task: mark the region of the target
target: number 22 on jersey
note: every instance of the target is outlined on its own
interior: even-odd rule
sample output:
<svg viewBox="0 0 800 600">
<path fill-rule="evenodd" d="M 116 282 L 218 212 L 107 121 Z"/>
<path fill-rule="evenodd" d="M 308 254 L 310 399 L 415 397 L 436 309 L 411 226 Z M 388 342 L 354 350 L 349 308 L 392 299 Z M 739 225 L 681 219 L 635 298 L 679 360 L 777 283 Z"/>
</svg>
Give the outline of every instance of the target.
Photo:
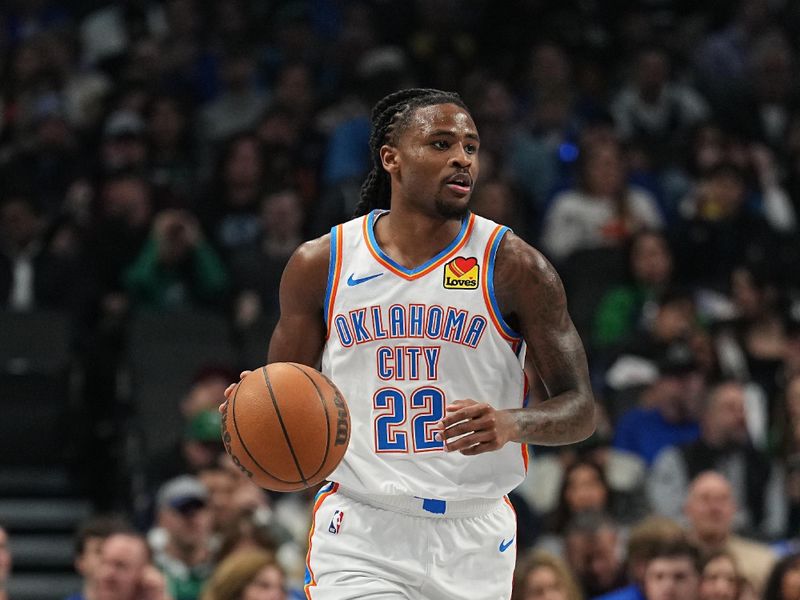
<svg viewBox="0 0 800 600">
<path fill-rule="evenodd" d="M 375 449 L 376 453 L 406 453 L 410 451 L 415 453 L 441 451 L 444 447 L 443 441 L 435 437 L 435 424 L 444 416 L 445 396 L 441 389 L 431 386 L 424 386 L 416 389 L 407 397 L 401 390 L 391 387 L 380 388 L 373 396 L 373 407 L 378 413 L 374 419 Z"/>
</svg>

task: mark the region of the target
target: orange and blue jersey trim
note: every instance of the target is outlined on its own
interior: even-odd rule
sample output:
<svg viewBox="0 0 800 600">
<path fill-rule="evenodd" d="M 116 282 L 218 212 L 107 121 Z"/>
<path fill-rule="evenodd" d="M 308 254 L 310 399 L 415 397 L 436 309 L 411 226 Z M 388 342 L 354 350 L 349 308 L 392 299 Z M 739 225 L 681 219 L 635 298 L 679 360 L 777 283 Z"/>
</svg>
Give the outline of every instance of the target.
<svg viewBox="0 0 800 600">
<path fill-rule="evenodd" d="M 312 547 L 312 538 L 314 533 L 316 514 L 318 510 L 326 498 L 336 493 L 339 487 L 338 483 L 332 482 L 320 489 L 315 498 L 314 502 L 308 541 L 308 549 L 306 559 L 306 568 L 304 584 L 304 591 L 307 599 L 311 600 L 310 588 L 316 586 L 316 580 L 311 567 L 310 562 Z"/>
<path fill-rule="evenodd" d="M 528 406 L 530 398 L 530 383 L 526 374 L 523 370 L 523 392 L 522 407 L 525 408 Z M 521 443 L 521 452 L 525 473 L 527 473 L 529 464 L 529 446 L 525 443 Z"/>
<path fill-rule="evenodd" d="M 374 210 L 363 219 L 363 232 L 367 247 L 377 262 L 394 274 L 409 281 L 417 279 L 433 271 L 455 255 L 467 242 L 474 226 L 476 216 L 472 213 L 463 219 L 460 231 L 453 241 L 444 249 L 435 256 L 421 265 L 413 269 L 409 269 L 401 265 L 385 254 L 379 246 L 375 237 L 374 228 L 376 219 L 386 211 Z"/>
<path fill-rule="evenodd" d="M 523 339 L 521 335 L 510 327 L 504 320 L 495 296 L 494 287 L 494 269 L 497 252 L 503 237 L 510 230 L 507 226 L 498 225 L 491 235 L 484 254 L 484 276 L 482 282 L 482 287 L 484 298 L 491 320 L 500 334 L 511 346 L 513 351 L 518 354 L 522 347 Z"/>
<path fill-rule="evenodd" d="M 323 316 L 326 327 L 326 340 L 330 335 L 330 325 L 332 320 L 334 303 L 341 273 L 342 261 L 342 225 L 337 225 L 331 229 L 330 251 L 328 275 L 323 312 Z"/>
</svg>

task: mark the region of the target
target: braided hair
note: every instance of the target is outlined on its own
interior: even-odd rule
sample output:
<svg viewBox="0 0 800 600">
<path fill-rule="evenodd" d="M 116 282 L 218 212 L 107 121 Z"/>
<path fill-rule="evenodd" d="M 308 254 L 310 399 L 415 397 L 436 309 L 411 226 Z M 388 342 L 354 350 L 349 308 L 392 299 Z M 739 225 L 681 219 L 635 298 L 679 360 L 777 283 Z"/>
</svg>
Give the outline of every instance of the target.
<svg viewBox="0 0 800 600">
<path fill-rule="evenodd" d="M 422 107 L 441 104 L 455 104 L 468 111 L 459 94 L 432 89 L 413 88 L 398 91 L 388 95 L 376 103 L 371 114 L 371 131 L 369 143 L 372 162 L 372 168 L 361 187 L 360 200 L 355 209 L 355 216 L 362 216 L 377 208 L 389 209 L 390 205 L 391 189 L 389 174 L 384 170 L 379 152 L 384 144 L 396 144 L 399 132 L 408 125 L 415 110 Z"/>
</svg>

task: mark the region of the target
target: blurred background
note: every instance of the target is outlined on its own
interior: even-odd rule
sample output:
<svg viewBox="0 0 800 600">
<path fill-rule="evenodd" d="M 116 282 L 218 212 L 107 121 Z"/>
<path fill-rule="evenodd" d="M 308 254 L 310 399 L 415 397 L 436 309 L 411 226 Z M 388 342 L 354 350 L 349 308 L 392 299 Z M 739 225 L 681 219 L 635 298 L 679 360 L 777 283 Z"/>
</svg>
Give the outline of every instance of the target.
<svg viewBox="0 0 800 600">
<path fill-rule="evenodd" d="M 175 600 L 196 599 L 216 567 L 241 548 L 261 548 L 263 561 L 250 561 L 293 594 L 301 589 L 312 493 L 273 496 L 251 486 L 220 454 L 218 405 L 241 369 L 263 364 L 276 315 L 279 275 L 296 246 L 350 217 L 369 166 L 369 108 L 382 96 L 401 87 L 422 86 L 458 91 L 470 107 L 481 135 L 481 175 L 473 196 L 473 211 L 510 226 L 551 260 L 563 278 L 573 318 L 587 348 L 599 413 L 598 433 L 582 445 L 535 450 L 528 481 L 511 496 L 519 515 L 520 598 L 538 598 L 528 576 L 543 568 L 561 576 L 564 600 L 579 600 L 642 582 L 640 537 L 670 535 L 670 522 L 703 549 L 733 552 L 750 597 L 764 595 L 774 563 L 785 555 L 775 578 L 797 568 L 800 503 L 800 4 L 791 0 L 521 0 L 514 2 L 291 0 L 5 0 L 0 12 L 0 597 L 49 599 L 84 590 L 89 599 L 103 576 L 101 541 L 126 527 L 145 534 Z"/>
</svg>

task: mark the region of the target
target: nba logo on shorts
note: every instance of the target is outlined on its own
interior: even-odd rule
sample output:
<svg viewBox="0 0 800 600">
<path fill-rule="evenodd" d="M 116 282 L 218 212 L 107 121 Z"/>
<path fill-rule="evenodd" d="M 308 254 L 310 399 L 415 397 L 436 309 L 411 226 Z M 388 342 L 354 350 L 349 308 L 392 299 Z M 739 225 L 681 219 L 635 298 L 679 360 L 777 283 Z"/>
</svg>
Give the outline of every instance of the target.
<svg viewBox="0 0 800 600">
<path fill-rule="evenodd" d="M 329 532 L 333 534 L 338 534 L 343 520 L 343 511 L 340 510 L 336 510 L 331 521 L 329 525 Z"/>
</svg>

